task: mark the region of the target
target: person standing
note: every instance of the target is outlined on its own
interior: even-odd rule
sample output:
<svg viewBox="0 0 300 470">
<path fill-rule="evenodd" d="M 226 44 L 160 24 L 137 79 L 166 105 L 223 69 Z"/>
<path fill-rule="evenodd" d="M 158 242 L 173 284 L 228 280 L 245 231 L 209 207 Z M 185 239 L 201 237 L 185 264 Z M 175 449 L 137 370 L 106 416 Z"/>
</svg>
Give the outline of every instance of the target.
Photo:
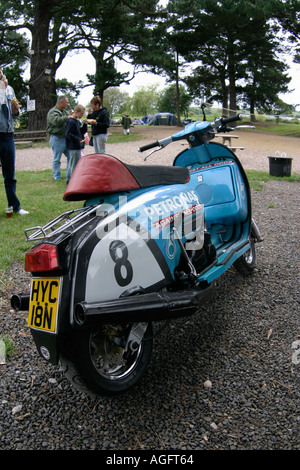
<svg viewBox="0 0 300 470">
<path fill-rule="evenodd" d="M 68 148 L 70 156 L 69 165 L 69 177 L 71 178 L 73 172 L 77 164 L 81 157 L 81 149 L 83 148 L 85 140 L 84 135 L 87 131 L 87 124 L 81 125 L 80 119 L 84 116 L 85 108 L 81 105 L 76 105 L 73 113 L 70 118 L 67 122 L 65 131 L 67 150 Z"/>
<path fill-rule="evenodd" d="M 61 174 L 60 170 L 61 164 L 61 157 L 63 153 L 67 159 L 66 178 L 66 181 L 69 182 L 69 161 L 70 157 L 69 152 L 66 146 L 65 130 L 66 124 L 71 114 L 66 109 L 69 104 L 68 96 L 59 96 L 57 99 L 56 105 L 50 109 L 47 115 L 47 120 L 46 131 L 50 134 L 49 143 L 53 152 L 52 168 L 54 180 L 61 180 Z"/>
<path fill-rule="evenodd" d="M 110 117 L 106 107 L 103 107 L 101 98 L 98 96 L 94 96 L 90 102 L 91 106 L 87 118 L 84 122 L 92 125 L 92 132 L 93 144 L 95 153 L 100 153 L 105 154 L 106 152 L 107 130 L 110 125 Z"/>
<path fill-rule="evenodd" d="M 2 70 L 0 68 L 0 159 L 6 194 L 9 207 L 12 207 L 14 212 L 22 216 L 28 214 L 29 212 L 21 208 L 19 199 L 16 194 L 15 163 L 15 152 L 14 129 L 14 121 L 19 115 L 20 106 L 15 96 L 13 88 L 9 86 L 6 77 L 2 74 Z"/>
<path fill-rule="evenodd" d="M 132 121 L 127 112 L 123 115 L 121 123 L 123 127 L 123 131 L 125 135 L 129 135 L 130 130 L 130 126 L 132 122 Z"/>
</svg>

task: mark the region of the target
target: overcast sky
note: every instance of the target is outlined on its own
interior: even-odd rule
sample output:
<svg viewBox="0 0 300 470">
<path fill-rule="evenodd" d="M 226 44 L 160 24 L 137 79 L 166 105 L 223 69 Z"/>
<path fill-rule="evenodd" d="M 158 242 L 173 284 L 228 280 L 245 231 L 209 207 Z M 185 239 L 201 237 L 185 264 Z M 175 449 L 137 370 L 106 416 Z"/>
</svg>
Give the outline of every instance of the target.
<svg viewBox="0 0 300 470">
<path fill-rule="evenodd" d="M 66 78 L 72 82 L 77 82 L 81 80 L 86 83 L 86 73 L 93 74 L 95 73 L 95 61 L 89 52 L 82 52 L 79 54 L 75 54 L 65 59 L 62 65 L 57 71 L 56 78 Z M 121 85 L 122 91 L 126 91 L 132 96 L 134 92 L 143 86 L 148 86 L 156 83 L 161 90 L 165 85 L 165 80 L 161 77 L 153 74 L 139 73 L 132 81 L 130 85 Z M 286 103 L 295 105 L 300 104 L 300 64 L 292 64 L 289 74 L 292 78 L 289 87 L 290 89 L 294 89 L 294 91 L 288 94 L 280 95 L 280 98 Z M 87 105 L 92 97 L 93 89 L 93 85 L 81 91 L 78 102 L 83 105 Z M 128 71 L 128 64 L 126 64 L 126 68 Z M 121 69 L 121 61 L 119 65 Z"/>
</svg>

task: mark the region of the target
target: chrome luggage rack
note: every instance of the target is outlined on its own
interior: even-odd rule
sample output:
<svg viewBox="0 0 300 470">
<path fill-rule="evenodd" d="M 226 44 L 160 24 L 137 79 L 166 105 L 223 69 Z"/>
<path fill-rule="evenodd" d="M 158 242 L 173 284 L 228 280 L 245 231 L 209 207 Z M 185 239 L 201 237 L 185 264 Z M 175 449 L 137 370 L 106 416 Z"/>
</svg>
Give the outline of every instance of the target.
<svg viewBox="0 0 300 470">
<path fill-rule="evenodd" d="M 74 225 L 81 221 L 84 218 L 96 211 L 96 208 L 100 205 L 96 204 L 91 206 L 81 208 L 68 211 L 60 215 L 42 227 L 43 226 L 37 226 L 25 229 L 26 241 L 31 241 L 42 240 L 49 237 L 66 230 L 72 227 L 72 232 L 74 229 Z M 30 234 L 28 233 L 34 231 Z"/>
</svg>

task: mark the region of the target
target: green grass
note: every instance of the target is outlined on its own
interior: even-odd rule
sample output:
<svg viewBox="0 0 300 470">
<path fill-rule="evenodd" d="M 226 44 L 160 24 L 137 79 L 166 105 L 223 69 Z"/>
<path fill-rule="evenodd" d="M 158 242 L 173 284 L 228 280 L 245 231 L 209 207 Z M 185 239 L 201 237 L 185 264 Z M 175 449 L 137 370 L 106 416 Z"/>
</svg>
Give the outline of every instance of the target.
<svg viewBox="0 0 300 470">
<path fill-rule="evenodd" d="M 275 120 L 270 121 L 264 120 L 266 119 L 257 115 L 257 122 L 252 123 L 245 118 L 237 125 L 253 124 L 256 128 L 253 130 L 248 130 L 248 132 L 264 132 L 276 134 L 284 136 L 300 137 L 300 122 L 280 122 L 276 124 Z M 130 141 L 132 142 L 140 140 L 140 135 L 142 132 L 143 128 L 148 128 L 149 126 L 144 126 L 136 125 L 130 128 L 130 135 L 124 135 L 123 130 L 121 126 L 111 126 L 108 130 L 108 143 L 121 143 Z M 47 140 L 32 143 L 32 148 L 49 147 L 49 142 Z M 213 120 L 216 116 L 219 117 L 220 113 L 207 116 L 207 120 Z M 29 147 L 16 143 L 16 148 L 21 149 Z M 190 118 L 198 120 L 199 116 L 191 114 Z M 202 114 L 199 119 L 202 120 Z M 134 130 L 138 130 L 137 134 Z"/>
<path fill-rule="evenodd" d="M 0 250 L 0 278 L 3 276 L 4 272 L 8 270 L 14 259 L 23 261 L 25 253 L 34 245 L 30 242 L 27 242 L 24 231 L 27 228 L 40 225 L 44 225 L 59 214 L 78 207 L 82 206 L 84 202 L 66 202 L 62 199 L 66 186 L 65 180 L 54 181 L 51 170 L 33 172 L 25 171 L 21 171 L 17 173 L 17 195 L 21 203 L 22 208 L 28 210 L 30 214 L 22 217 L 16 214 L 11 218 L 6 218 L 5 208 L 7 204 L 6 196 L 2 177 L 0 193 L 0 235 L 1 239 Z M 64 169 L 61 174 L 64 175 Z"/>
<path fill-rule="evenodd" d="M 121 143 L 131 141 L 136 141 L 140 139 L 140 134 L 136 134 L 132 133 L 133 129 L 132 127 L 129 135 L 124 135 L 123 130 L 121 126 L 115 126 L 108 129 L 108 142 L 111 143 Z M 47 140 L 42 140 L 44 141 L 33 142 L 31 148 L 38 148 L 49 147 L 49 141 Z M 17 142 L 16 143 L 15 145 L 17 149 L 23 149 L 28 148 L 28 146 Z M 92 147 L 89 148 L 92 149 Z"/>
<path fill-rule="evenodd" d="M 296 123 L 282 123 L 276 124 L 273 122 L 257 122 L 253 123 L 255 126 L 255 130 L 251 132 L 266 132 L 283 136 L 298 137 L 300 137 L 300 125 Z"/>
<path fill-rule="evenodd" d="M 5 347 L 5 353 L 7 357 L 12 357 L 15 351 L 15 347 L 12 339 L 7 336 L 2 336 L 4 337 L 0 337 L 0 341 L 1 339 L 4 343 Z"/>
<path fill-rule="evenodd" d="M 131 133 L 128 135 L 124 135 L 123 130 L 115 130 L 115 127 L 112 132 L 108 137 L 108 142 L 112 144 L 117 143 L 121 143 L 125 142 L 134 141 L 140 140 L 140 134 L 135 134 Z"/>
<path fill-rule="evenodd" d="M 269 181 L 274 180 L 284 181 L 295 182 L 299 182 L 300 180 L 300 175 L 295 173 L 293 174 L 289 177 L 279 177 L 271 176 L 268 172 L 253 170 L 246 170 L 246 172 L 251 188 L 255 190 L 262 190 L 263 188 L 263 184 Z"/>
<path fill-rule="evenodd" d="M 9 219 L 6 217 L 5 208 L 7 204 L 5 192 L 2 178 L 0 193 L 0 279 L 5 277 L 5 274 L 10 267 L 14 259 L 24 262 L 26 252 L 34 246 L 34 242 L 27 242 L 25 235 L 24 230 L 30 227 L 44 225 L 60 214 L 69 210 L 82 207 L 83 202 L 66 202 L 62 199 L 66 186 L 65 180 L 55 181 L 53 179 L 51 170 L 35 171 L 36 172 L 23 171 L 17 173 L 17 194 L 23 208 L 29 210 L 30 214 L 23 217 L 16 215 Z M 277 179 L 281 181 L 300 181 L 300 175 L 293 174 L 291 177 L 278 178 L 271 176 L 266 172 L 251 170 L 246 170 L 252 188 L 256 190 L 262 190 L 264 182 Z M 64 177 L 64 169 L 62 173 Z"/>
</svg>

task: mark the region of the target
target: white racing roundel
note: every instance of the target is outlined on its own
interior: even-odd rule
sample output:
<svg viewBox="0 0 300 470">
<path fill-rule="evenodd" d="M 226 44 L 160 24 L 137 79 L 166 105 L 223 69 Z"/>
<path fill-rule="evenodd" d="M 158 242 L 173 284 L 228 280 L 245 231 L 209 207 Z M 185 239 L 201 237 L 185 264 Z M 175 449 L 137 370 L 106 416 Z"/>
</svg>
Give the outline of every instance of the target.
<svg viewBox="0 0 300 470">
<path fill-rule="evenodd" d="M 124 291 L 138 285 L 145 289 L 163 280 L 165 275 L 158 261 L 149 247 L 146 240 L 140 234 L 124 223 L 122 223 L 114 228 L 101 238 L 92 251 L 89 261 L 86 278 L 85 302 L 96 302 L 115 299 L 119 297 Z"/>
</svg>

